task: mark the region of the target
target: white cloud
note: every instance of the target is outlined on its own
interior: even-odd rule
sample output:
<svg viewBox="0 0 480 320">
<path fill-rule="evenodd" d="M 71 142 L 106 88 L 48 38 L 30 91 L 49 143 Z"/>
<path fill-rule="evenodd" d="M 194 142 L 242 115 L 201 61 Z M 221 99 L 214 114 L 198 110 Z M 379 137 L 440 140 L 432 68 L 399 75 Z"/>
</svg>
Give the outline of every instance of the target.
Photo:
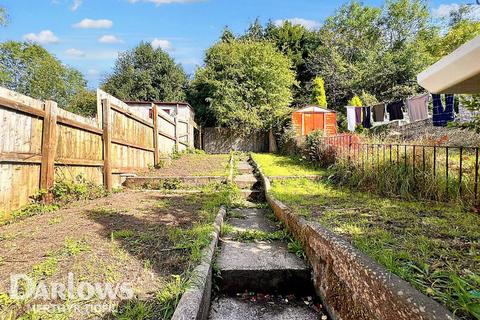
<svg viewBox="0 0 480 320">
<path fill-rule="evenodd" d="M 71 49 L 68 49 L 64 52 L 69 56 L 75 58 L 81 58 L 86 56 L 85 52 L 82 51 L 74 48 L 69 48 Z"/>
<path fill-rule="evenodd" d="M 159 39 L 155 38 L 151 43 L 152 47 L 155 49 L 160 48 L 166 51 L 172 51 L 173 49 L 173 47 L 170 41 L 166 40 Z"/>
<path fill-rule="evenodd" d="M 99 75 L 99 71 L 95 69 L 90 69 L 87 71 L 87 75 L 92 76 L 92 77 L 97 76 Z"/>
<path fill-rule="evenodd" d="M 70 8 L 71 11 L 76 11 L 82 4 L 82 0 L 73 0 L 73 2 Z"/>
<path fill-rule="evenodd" d="M 112 27 L 114 23 L 110 20 L 104 19 L 95 20 L 86 18 L 87 19 L 84 19 L 78 23 L 73 25 L 73 27 L 77 28 L 86 29 L 107 29 Z"/>
<path fill-rule="evenodd" d="M 24 35 L 23 38 L 25 40 L 35 42 L 42 44 L 46 44 L 57 43 L 59 42 L 59 37 L 55 36 L 53 32 L 49 30 L 42 30 L 41 32 L 37 34 L 31 33 Z"/>
<path fill-rule="evenodd" d="M 140 2 L 140 1 L 153 3 L 157 5 L 169 4 L 176 3 L 181 3 L 179 4 L 198 2 L 203 1 L 205 0 L 127 0 L 131 3 L 135 3 Z"/>
<path fill-rule="evenodd" d="M 113 44 L 116 43 L 121 43 L 124 41 L 120 39 L 113 35 L 102 35 L 98 40 L 98 42 L 103 43 Z"/>
<path fill-rule="evenodd" d="M 274 20 L 275 25 L 279 26 L 283 24 L 283 23 L 287 21 L 293 24 L 294 25 L 299 25 L 303 26 L 307 29 L 311 30 L 320 27 L 320 22 L 314 20 L 310 20 L 296 17 L 295 18 L 285 19 Z"/>
<path fill-rule="evenodd" d="M 452 3 L 450 4 L 441 4 L 439 7 L 432 9 L 432 16 L 435 18 L 444 18 L 449 17 L 451 13 L 456 11 L 459 10 L 462 5 L 457 3 Z M 469 14 L 468 13 L 468 18 L 473 19 L 480 19 L 480 6 L 471 6 L 471 10 Z"/>
<path fill-rule="evenodd" d="M 437 8 L 432 9 L 432 13 L 433 17 L 438 18 L 443 18 L 449 16 L 451 12 L 456 11 L 460 8 L 460 5 L 456 3 L 451 3 L 453 4 L 442 4 Z"/>
</svg>

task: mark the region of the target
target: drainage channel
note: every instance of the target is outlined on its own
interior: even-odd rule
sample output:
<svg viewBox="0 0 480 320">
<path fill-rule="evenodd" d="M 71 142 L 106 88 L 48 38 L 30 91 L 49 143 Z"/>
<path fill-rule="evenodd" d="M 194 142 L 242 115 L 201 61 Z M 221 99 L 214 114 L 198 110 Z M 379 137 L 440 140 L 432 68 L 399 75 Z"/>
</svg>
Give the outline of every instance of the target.
<svg viewBox="0 0 480 320">
<path fill-rule="evenodd" d="M 212 320 L 279 319 L 323 319 L 327 319 L 326 312 L 314 291 L 311 276 L 311 271 L 306 261 L 289 251 L 288 244 L 283 232 L 275 221 L 263 198 L 263 192 L 261 184 L 254 174 L 254 169 L 245 159 L 241 159 L 237 165 L 237 169 L 240 174 L 234 180 L 247 200 L 247 207 L 233 208 L 228 211 L 214 264 L 216 272 L 214 295 L 212 299 L 208 318 Z"/>
</svg>

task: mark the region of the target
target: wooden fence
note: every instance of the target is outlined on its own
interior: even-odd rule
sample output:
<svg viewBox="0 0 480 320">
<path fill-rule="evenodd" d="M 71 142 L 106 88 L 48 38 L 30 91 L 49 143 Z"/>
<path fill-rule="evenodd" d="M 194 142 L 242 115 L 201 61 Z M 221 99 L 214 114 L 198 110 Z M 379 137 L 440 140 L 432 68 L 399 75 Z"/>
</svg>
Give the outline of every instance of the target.
<svg viewBox="0 0 480 320">
<path fill-rule="evenodd" d="M 73 179 L 80 174 L 88 180 L 103 185 L 109 190 L 121 183 L 121 174 L 144 171 L 156 165 L 176 150 L 181 151 L 193 146 L 193 131 L 196 125 L 193 121 L 184 120 L 172 117 L 152 103 L 152 118 L 139 115 L 120 100 L 100 90 L 97 91 L 97 119 L 91 119 L 80 116 L 59 108 L 54 101 L 40 101 L 0 87 L 0 212 L 8 213 L 21 207 L 30 202 L 30 197 L 40 189 L 48 190 L 53 186 L 56 179 Z"/>
</svg>

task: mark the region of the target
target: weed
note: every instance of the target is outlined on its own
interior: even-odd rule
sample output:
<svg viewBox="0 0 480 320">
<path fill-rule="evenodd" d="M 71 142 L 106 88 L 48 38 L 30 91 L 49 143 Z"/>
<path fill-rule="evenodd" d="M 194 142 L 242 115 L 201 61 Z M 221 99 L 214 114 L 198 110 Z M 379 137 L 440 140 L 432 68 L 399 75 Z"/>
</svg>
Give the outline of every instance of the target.
<svg viewBox="0 0 480 320">
<path fill-rule="evenodd" d="M 171 200 L 167 199 L 161 199 L 155 202 L 155 207 L 159 209 L 164 209 L 169 208 L 172 204 Z"/>
<path fill-rule="evenodd" d="M 129 301 L 124 305 L 117 309 L 112 315 L 115 319 L 122 320 L 127 320 L 136 319 L 134 320 L 147 319 L 152 318 L 153 314 L 152 313 L 152 306 L 147 302 L 139 300 L 135 300 L 133 301 Z"/>
<path fill-rule="evenodd" d="M 304 259 L 306 259 L 306 254 L 300 241 L 291 239 L 290 240 L 288 243 L 288 251 L 295 254 L 298 257 Z"/>
<path fill-rule="evenodd" d="M 33 274 L 34 278 L 41 278 L 45 276 L 46 277 L 53 275 L 56 271 L 58 266 L 59 259 L 54 253 L 53 255 L 49 255 L 45 260 L 33 266 Z"/>
<path fill-rule="evenodd" d="M 116 239 L 126 239 L 131 238 L 137 235 L 137 233 L 133 230 L 129 229 L 126 229 L 122 230 L 116 230 L 111 232 L 111 239 L 112 241 Z"/>
<path fill-rule="evenodd" d="M 80 240 L 66 239 L 64 247 L 67 254 L 71 256 L 74 256 L 82 252 L 89 251 L 90 249 L 89 245 L 83 240 Z"/>
<path fill-rule="evenodd" d="M 158 316 L 162 319 L 170 319 L 172 316 L 179 301 L 181 297 L 185 291 L 189 286 L 189 282 L 186 277 L 183 277 L 178 275 L 174 275 L 172 280 L 160 291 L 156 293 L 156 299 L 159 304 L 155 311 Z"/>
</svg>

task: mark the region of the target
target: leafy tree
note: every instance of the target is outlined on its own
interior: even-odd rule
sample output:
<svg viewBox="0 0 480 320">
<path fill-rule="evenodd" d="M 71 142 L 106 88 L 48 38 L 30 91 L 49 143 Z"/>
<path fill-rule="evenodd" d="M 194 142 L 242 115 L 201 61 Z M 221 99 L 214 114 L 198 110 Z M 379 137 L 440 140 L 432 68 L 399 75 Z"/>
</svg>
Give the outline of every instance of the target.
<svg viewBox="0 0 480 320">
<path fill-rule="evenodd" d="M 320 77 L 316 77 L 313 82 L 313 97 L 316 104 L 321 107 L 327 107 L 327 102 L 324 85 L 324 80 Z"/>
<path fill-rule="evenodd" d="M 85 90 L 86 82 L 84 78 L 80 72 L 64 65 L 40 45 L 26 42 L 8 41 L 0 44 L 0 85 L 23 94 L 39 99 L 50 99 L 56 101 L 61 107 L 66 108 L 74 96 L 80 91 Z"/>
<path fill-rule="evenodd" d="M 293 95 L 294 99 L 293 104 L 296 106 L 302 106 L 311 102 L 311 91 L 312 81 L 317 74 L 310 72 L 306 64 L 307 59 L 314 50 L 320 46 L 320 38 L 314 31 L 310 31 L 300 25 L 294 25 L 289 21 L 285 21 L 280 25 L 276 25 L 270 20 L 265 28 L 264 35 L 265 39 L 274 43 L 278 50 L 291 59 L 295 68 L 298 85 L 294 87 Z"/>
<path fill-rule="evenodd" d="M 205 67 L 198 69 L 191 85 L 189 100 L 195 107 L 201 122 L 205 124 L 223 126 L 237 129 L 246 133 L 256 130 L 268 130 L 278 121 L 286 117 L 292 110 L 289 106 L 292 100 L 291 88 L 295 83 L 295 75 L 291 68 L 291 61 L 286 57 L 277 51 L 273 45 L 267 42 L 261 42 L 246 40 L 237 40 L 229 43 L 219 42 L 207 51 L 205 61 Z"/>
<path fill-rule="evenodd" d="M 351 106 L 360 107 L 364 104 L 362 104 L 362 100 L 356 95 L 349 101 L 348 105 Z"/>
<path fill-rule="evenodd" d="M 153 100 L 178 101 L 185 99 L 185 89 L 187 82 L 187 77 L 182 67 L 174 62 L 174 60 L 164 51 L 160 48 L 154 49 L 150 43 L 141 42 L 137 47 L 127 52 L 120 55 L 115 64 L 113 73 L 109 75 L 102 85 L 103 89 L 113 95 L 121 99 L 128 100 L 132 100 L 149 101 Z"/>
<path fill-rule="evenodd" d="M 264 40 L 264 36 L 265 36 L 263 27 L 259 19 L 257 17 L 254 22 L 249 26 L 246 32 L 242 37 L 242 39 L 257 41 L 261 41 Z"/>
<path fill-rule="evenodd" d="M 97 109 L 97 96 L 95 91 L 91 90 L 84 89 L 79 91 L 72 97 L 68 106 L 66 109 L 71 112 L 82 115 L 88 117 L 92 117 L 96 115 Z"/>
<path fill-rule="evenodd" d="M 222 36 L 220 37 L 220 41 L 225 42 L 231 42 L 235 40 L 235 36 L 232 31 L 227 27 L 229 26 L 225 26 L 223 30 Z"/>
<path fill-rule="evenodd" d="M 460 99 L 463 106 L 468 110 L 474 112 L 474 116 L 472 120 L 470 122 L 460 125 L 474 131 L 478 133 L 480 133 L 480 94 L 476 94 L 474 95 L 469 95 L 461 96 Z"/>
</svg>

